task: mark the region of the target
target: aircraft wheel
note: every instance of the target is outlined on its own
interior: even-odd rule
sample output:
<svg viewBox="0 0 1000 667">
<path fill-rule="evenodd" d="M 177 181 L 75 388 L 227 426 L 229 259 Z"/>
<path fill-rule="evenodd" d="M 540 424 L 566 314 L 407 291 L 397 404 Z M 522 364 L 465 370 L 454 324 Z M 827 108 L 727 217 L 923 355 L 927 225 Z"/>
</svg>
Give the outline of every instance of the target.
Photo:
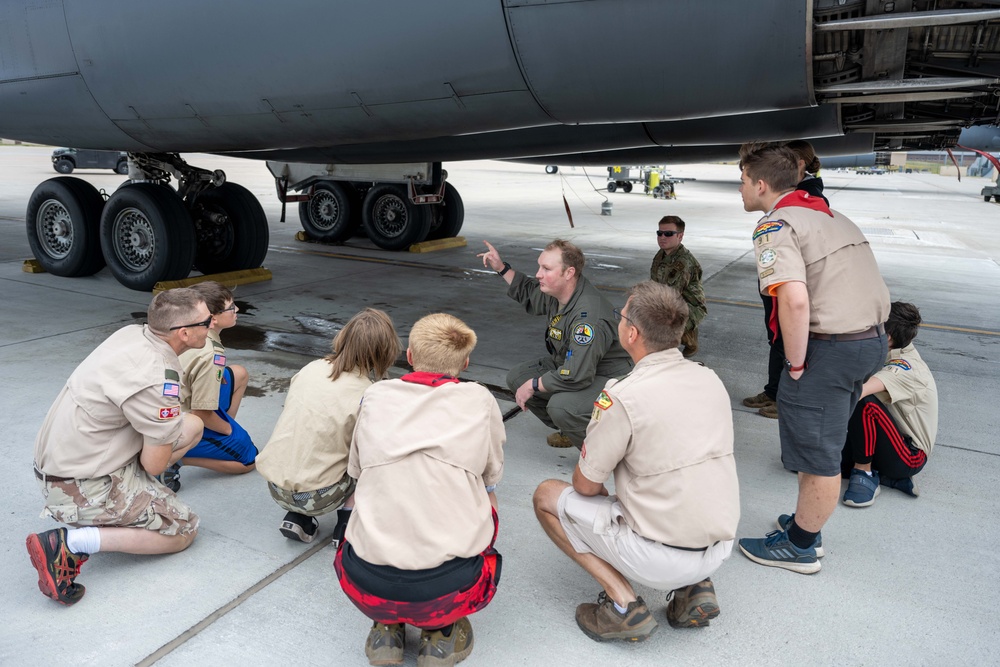
<svg viewBox="0 0 1000 667">
<path fill-rule="evenodd" d="M 610 194 L 611 193 L 615 192 L 617 189 L 617 185 L 614 181 L 609 181 L 607 185 L 607 190 Z"/>
<path fill-rule="evenodd" d="M 370 240 L 381 248 L 388 250 L 401 250 L 426 239 L 432 222 L 430 207 L 425 205 L 415 205 L 409 199 L 406 187 L 392 184 L 379 184 L 371 188 L 365 198 L 363 206 L 363 224 Z"/>
<path fill-rule="evenodd" d="M 308 201 L 299 203 L 299 216 L 302 227 L 311 238 L 328 243 L 340 242 L 352 236 L 358 226 L 358 217 L 352 213 L 356 203 L 348 190 L 353 190 L 352 186 L 330 181 L 325 181 L 317 184 L 314 189 L 312 198 Z"/>
<path fill-rule="evenodd" d="M 984 197 L 984 201 L 988 203 L 990 201 L 991 197 L 990 195 L 985 195 Z"/>
<path fill-rule="evenodd" d="M 62 158 L 55 161 L 53 165 L 55 171 L 61 174 L 68 174 L 72 173 L 74 169 L 74 165 L 72 161 L 68 159 Z"/>
<path fill-rule="evenodd" d="M 128 165 L 128 161 L 125 159 L 120 159 L 117 164 L 114 171 L 120 175 L 128 175 L 129 171 Z"/>
<path fill-rule="evenodd" d="M 547 165 L 545 168 L 545 172 L 548 174 L 554 174 L 558 173 L 558 166 L 554 165 Z"/>
<path fill-rule="evenodd" d="M 464 220 L 464 203 L 456 188 L 446 181 L 443 200 L 442 204 L 433 207 L 434 211 L 434 223 L 427 238 L 429 240 L 456 237 L 461 230 Z"/>
<path fill-rule="evenodd" d="M 29 245 L 35 258 L 47 272 L 57 276 L 76 277 L 93 275 L 106 265 L 101 249 L 99 232 L 101 213 L 105 202 L 94 186 L 78 178 L 56 177 L 41 183 L 34 191 L 29 201 L 26 216 L 27 234 Z"/>
<path fill-rule="evenodd" d="M 631 182 L 626 182 L 622 187 L 622 188 L 625 193 L 629 193 L 633 190 L 633 186 Z"/>
<path fill-rule="evenodd" d="M 195 255 L 195 233 L 191 215 L 176 192 L 167 186 L 150 183 L 132 183 L 116 190 L 105 205 L 100 224 L 101 246 L 109 268 L 119 282 L 130 289 L 149 292 L 158 281 L 184 279 L 190 272 Z"/>
<path fill-rule="evenodd" d="M 191 212 L 197 241 L 197 250 L 194 262 L 195 267 L 204 274 L 234 271 L 260 267 L 266 255 L 269 239 L 269 233 L 266 216 L 256 197 L 244 187 L 234 183 L 227 182 L 221 186 L 205 190 L 195 198 Z"/>
</svg>

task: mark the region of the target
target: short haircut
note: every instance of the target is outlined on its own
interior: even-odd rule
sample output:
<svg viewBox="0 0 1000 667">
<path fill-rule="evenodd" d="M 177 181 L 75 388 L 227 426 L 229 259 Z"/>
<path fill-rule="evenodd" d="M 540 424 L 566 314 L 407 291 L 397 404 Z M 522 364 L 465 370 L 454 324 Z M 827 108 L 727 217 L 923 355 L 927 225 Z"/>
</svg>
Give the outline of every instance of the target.
<svg viewBox="0 0 1000 667">
<path fill-rule="evenodd" d="M 204 302 L 204 298 L 197 292 L 190 288 L 175 288 L 158 293 L 153 298 L 147 310 L 147 322 L 150 329 L 161 334 L 168 334 L 172 327 L 191 324 L 195 318 L 200 319 L 199 306 Z"/>
<path fill-rule="evenodd" d="M 335 380 L 344 372 L 355 372 L 362 376 L 373 376 L 376 380 L 384 377 L 401 352 L 401 344 L 390 317 L 382 310 L 367 308 L 353 316 L 335 337 L 332 343 L 332 352 L 324 358 L 332 365 L 330 379 Z"/>
<path fill-rule="evenodd" d="M 794 140 L 787 143 L 785 146 L 792 150 L 805 165 L 805 173 L 816 175 L 821 167 L 820 159 L 816 156 L 813 146 L 808 141 L 800 140 Z"/>
<path fill-rule="evenodd" d="M 637 328 L 649 352 L 656 352 L 678 347 L 688 319 L 689 311 L 687 304 L 676 289 L 653 281 L 645 281 L 635 285 L 629 289 L 626 296 L 628 306 L 627 319 Z"/>
<path fill-rule="evenodd" d="M 434 313 L 421 318 L 412 327 L 408 340 L 409 348 L 412 354 L 414 370 L 435 373 L 441 373 L 457 377 L 464 368 L 465 364 L 477 342 L 476 333 L 457 317 L 444 313 Z"/>
<path fill-rule="evenodd" d="M 671 215 L 667 215 L 660 219 L 658 223 L 658 226 L 666 224 L 672 224 L 676 225 L 678 231 L 682 233 L 685 229 L 685 223 L 679 216 Z"/>
<path fill-rule="evenodd" d="M 885 325 L 886 333 L 892 337 L 892 349 L 907 347 L 917 335 L 922 320 L 919 311 L 914 304 L 898 301 L 891 304 L 890 313 Z"/>
<path fill-rule="evenodd" d="M 575 275 L 580 276 L 583 272 L 585 262 L 585 258 L 583 253 L 578 246 L 568 241 L 560 239 L 555 239 L 544 248 L 545 251 L 554 250 L 559 250 L 564 268 L 572 267 L 576 270 Z"/>
<path fill-rule="evenodd" d="M 233 295 L 230 289 L 215 281 L 204 281 L 193 285 L 189 288 L 201 295 L 212 315 L 219 315 L 225 309 L 228 302 L 233 300 Z"/>
<path fill-rule="evenodd" d="M 745 143 L 740 148 L 740 167 L 752 182 L 761 181 L 766 183 L 774 193 L 794 189 L 799 181 L 798 175 L 799 171 L 797 154 L 789 148 L 777 143 Z"/>
</svg>

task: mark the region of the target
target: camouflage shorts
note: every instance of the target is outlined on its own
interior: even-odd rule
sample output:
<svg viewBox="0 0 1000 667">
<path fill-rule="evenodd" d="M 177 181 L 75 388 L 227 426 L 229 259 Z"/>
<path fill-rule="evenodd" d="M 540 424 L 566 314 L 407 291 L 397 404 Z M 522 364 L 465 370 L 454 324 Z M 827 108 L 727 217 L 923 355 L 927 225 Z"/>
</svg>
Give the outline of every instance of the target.
<svg viewBox="0 0 1000 667">
<path fill-rule="evenodd" d="M 304 492 L 294 492 L 278 487 L 269 481 L 268 486 L 272 497 L 279 506 L 289 511 L 312 516 L 320 516 L 340 508 L 353 493 L 356 485 L 356 480 L 346 474 L 335 484 L 319 490 Z"/>
<path fill-rule="evenodd" d="M 200 518 L 172 492 L 144 471 L 136 460 L 108 475 L 96 478 L 65 481 L 37 480 L 47 503 L 40 515 L 71 526 L 124 527 L 139 528 L 157 531 L 164 535 L 185 535 L 197 530 Z"/>
</svg>

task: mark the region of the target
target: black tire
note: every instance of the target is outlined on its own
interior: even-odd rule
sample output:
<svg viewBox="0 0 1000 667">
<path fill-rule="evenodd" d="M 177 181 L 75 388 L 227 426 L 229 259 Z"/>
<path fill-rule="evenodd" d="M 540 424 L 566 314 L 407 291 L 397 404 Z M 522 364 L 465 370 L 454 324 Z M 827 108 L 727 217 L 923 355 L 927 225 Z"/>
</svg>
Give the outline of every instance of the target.
<svg viewBox="0 0 1000 667">
<path fill-rule="evenodd" d="M 117 174 L 122 175 L 128 175 L 129 171 L 128 162 L 125 158 L 118 161 L 114 170 Z"/>
<path fill-rule="evenodd" d="M 617 189 L 617 185 L 614 181 L 609 181 L 607 185 L 607 191 L 610 193 L 614 193 Z"/>
<path fill-rule="evenodd" d="M 105 205 L 101 219 L 100 232 L 101 246 L 109 268 L 120 283 L 131 289 L 149 292 L 157 282 L 183 279 L 189 275 L 195 255 L 195 233 L 191 215 L 176 192 L 167 186 L 150 183 L 131 183 L 116 190 Z"/>
<path fill-rule="evenodd" d="M 75 167 L 74 163 L 69 158 L 59 158 L 53 164 L 54 170 L 61 174 L 68 174 L 72 173 Z"/>
<path fill-rule="evenodd" d="M 415 205 L 410 200 L 405 186 L 390 184 L 378 184 L 371 188 L 365 198 L 362 212 L 364 228 L 370 240 L 381 248 L 388 250 L 402 250 L 427 238 L 432 221 L 430 205 Z"/>
<path fill-rule="evenodd" d="M 993 195 L 993 201 L 996 203 L 1000 203 L 1000 195 Z"/>
<path fill-rule="evenodd" d="M 235 183 L 227 182 L 220 187 L 206 189 L 195 198 L 191 211 L 195 232 L 197 247 L 194 263 L 195 268 L 204 274 L 210 274 L 256 268 L 262 264 L 267 252 L 269 240 L 269 231 L 266 216 L 257 198 L 246 188 Z"/>
<path fill-rule="evenodd" d="M 622 188 L 625 193 L 628 193 L 632 192 L 633 188 L 633 184 L 630 182 L 626 182 L 622 187 Z"/>
<path fill-rule="evenodd" d="M 443 200 L 442 204 L 433 207 L 435 220 L 427 239 L 431 240 L 454 237 L 458 235 L 464 222 L 464 203 L 456 188 L 446 181 Z"/>
<path fill-rule="evenodd" d="M 989 195 L 985 195 L 984 197 L 984 201 L 988 203 L 990 200 L 991 196 Z"/>
<path fill-rule="evenodd" d="M 357 204 L 356 196 L 352 196 L 353 186 L 330 181 L 323 181 L 315 185 L 312 198 L 308 201 L 299 203 L 299 216 L 302 227 L 312 239 L 328 243 L 338 243 L 350 238 L 355 232 L 361 220 L 354 212 Z"/>
<path fill-rule="evenodd" d="M 100 243 L 100 221 L 104 200 L 94 186 L 78 178 L 66 177 L 56 177 L 41 183 L 32 194 L 26 211 L 26 222 L 28 242 L 34 256 L 39 263 L 47 272 L 57 276 L 76 277 L 92 275 L 106 266 Z"/>
<path fill-rule="evenodd" d="M 550 174 L 554 174 L 558 173 L 558 166 L 554 165 L 547 165 L 545 168 L 545 173 Z"/>
</svg>

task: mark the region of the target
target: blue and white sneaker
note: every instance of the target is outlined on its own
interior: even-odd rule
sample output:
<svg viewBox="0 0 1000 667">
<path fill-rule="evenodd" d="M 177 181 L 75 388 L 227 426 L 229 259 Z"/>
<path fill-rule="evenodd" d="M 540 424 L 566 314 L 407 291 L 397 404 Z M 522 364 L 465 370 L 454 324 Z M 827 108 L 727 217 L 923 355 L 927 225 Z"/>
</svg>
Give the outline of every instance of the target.
<svg viewBox="0 0 1000 667">
<path fill-rule="evenodd" d="M 843 503 L 848 506 L 855 507 L 867 507 L 873 504 L 875 499 L 880 494 L 879 481 L 879 476 L 876 471 L 872 471 L 870 477 L 865 471 L 855 468 L 851 472 L 849 484 L 843 498 Z"/>
<path fill-rule="evenodd" d="M 882 476 L 880 479 L 880 485 L 887 486 L 899 490 L 908 495 L 915 498 L 919 496 L 919 490 L 912 478 L 895 479 Z"/>
<path fill-rule="evenodd" d="M 783 514 L 779 516 L 776 522 L 778 529 L 787 532 L 795 515 L 794 514 Z M 820 532 L 812 546 L 815 549 L 817 558 L 821 558 L 825 556 L 825 552 L 822 546 L 822 536 Z"/>
<path fill-rule="evenodd" d="M 779 567 L 803 574 L 812 574 L 818 572 L 821 568 L 815 548 L 811 547 L 804 549 L 797 548 L 789 539 L 786 531 L 778 530 L 770 532 L 765 538 L 744 538 L 739 540 L 739 546 L 742 552 L 750 559 L 755 562 L 766 566 Z"/>
</svg>

